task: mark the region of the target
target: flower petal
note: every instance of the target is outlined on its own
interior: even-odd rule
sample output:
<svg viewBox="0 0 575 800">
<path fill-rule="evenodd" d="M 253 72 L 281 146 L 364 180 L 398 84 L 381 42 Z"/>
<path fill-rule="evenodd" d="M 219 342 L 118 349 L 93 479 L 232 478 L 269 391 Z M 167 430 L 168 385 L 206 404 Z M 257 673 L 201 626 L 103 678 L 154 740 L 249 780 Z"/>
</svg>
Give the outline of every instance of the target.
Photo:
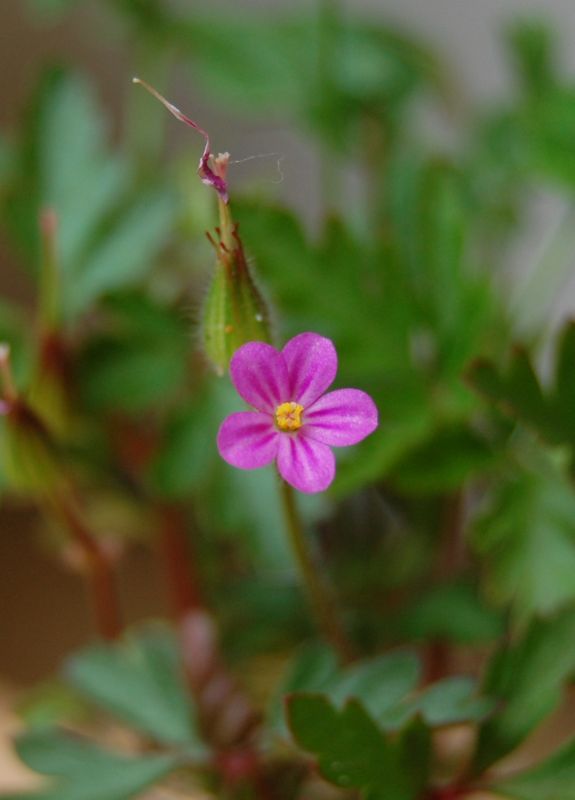
<svg viewBox="0 0 575 800">
<path fill-rule="evenodd" d="M 263 342 L 249 342 L 237 350 L 230 363 L 230 374 L 236 389 L 244 401 L 258 410 L 273 414 L 278 405 L 289 400 L 289 390 L 287 369 L 283 355 L 270 345 Z"/>
<path fill-rule="evenodd" d="M 304 493 L 315 493 L 327 489 L 335 476 L 335 459 L 333 453 L 327 445 L 304 437 L 298 434 L 279 434 L 279 443 L 277 465 L 281 476 L 295 488 Z"/>
<path fill-rule="evenodd" d="M 305 410 L 304 423 L 301 432 L 304 436 L 332 446 L 343 446 L 352 445 L 360 441 L 374 431 L 378 424 L 378 410 L 370 396 L 364 392 L 356 389 L 343 389 L 331 392 L 321 397 L 310 407 Z"/>
<path fill-rule="evenodd" d="M 273 461 L 277 455 L 279 434 L 274 427 L 272 418 L 265 414 L 254 412 L 237 412 L 227 417 L 220 427 L 217 438 L 217 444 L 219 452 L 223 459 L 233 466 L 243 469 L 253 469 L 265 466 Z"/>
<path fill-rule="evenodd" d="M 331 340 L 314 333 L 307 332 L 300 334 L 289 341 L 282 350 L 286 363 L 289 375 L 290 401 L 294 401 L 305 407 L 315 401 L 332 383 L 337 372 L 337 353 Z"/>
</svg>

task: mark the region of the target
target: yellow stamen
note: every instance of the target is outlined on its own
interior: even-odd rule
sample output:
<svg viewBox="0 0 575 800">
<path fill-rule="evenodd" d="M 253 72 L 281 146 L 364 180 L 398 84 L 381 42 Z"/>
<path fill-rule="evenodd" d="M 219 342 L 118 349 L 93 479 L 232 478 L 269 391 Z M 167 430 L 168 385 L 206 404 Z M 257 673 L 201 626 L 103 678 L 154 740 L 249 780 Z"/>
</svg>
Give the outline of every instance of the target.
<svg viewBox="0 0 575 800">
<path fill-rule="evenodd" d="M 287 402 L 278 406 L 275 413 L 275 418 L 277 427 L 281 431 L 291 432 L 296 431 L 302 426 L 303 422 L 301 418 L 304 410 L 304 407 L 294 402 Z"/>
</svg>

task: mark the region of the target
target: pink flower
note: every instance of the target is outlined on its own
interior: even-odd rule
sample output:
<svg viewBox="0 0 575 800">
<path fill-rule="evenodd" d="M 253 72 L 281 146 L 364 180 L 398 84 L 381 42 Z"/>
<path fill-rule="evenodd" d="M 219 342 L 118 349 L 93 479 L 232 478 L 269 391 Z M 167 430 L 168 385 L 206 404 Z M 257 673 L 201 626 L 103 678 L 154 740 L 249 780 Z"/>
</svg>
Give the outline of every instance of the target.
<svg viewBox="0 0 575 800">
<path fill-rule="evenodd" d="M 337 354 L 332 341 L 314 333 L 302 333 L 289 341 L 281 352 L 264 342 L 249 342 L 238 349 L 231 360 L 230 371 L 232 380 L 240 396 L 256 410 L 234 413 L 226 418 L 220 428 L 217 439 L 220 455 L 230 464 L 241 469 L 254 469 L 268 465 L 275 460 L 280 474 L 286 481 L 301 492 L 312 493 L 323 491 L 331 484 L 335 473 L 335 459 L 330 447 L 353 445 L 374 431 L 378 424 L 378 413 L 372 398 L 358 389 L 341 389 L 324 394 L 334 380 L 337 370 Z"/>
</svg>

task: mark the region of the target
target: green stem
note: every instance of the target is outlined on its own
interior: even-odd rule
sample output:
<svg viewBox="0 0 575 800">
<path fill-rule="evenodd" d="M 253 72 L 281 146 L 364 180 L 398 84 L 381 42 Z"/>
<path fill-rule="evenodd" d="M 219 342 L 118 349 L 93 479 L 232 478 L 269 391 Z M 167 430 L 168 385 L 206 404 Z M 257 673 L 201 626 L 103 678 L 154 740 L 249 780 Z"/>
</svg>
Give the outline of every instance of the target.
<svg viewBox="0 0 575 800">
<path fill-rule="evenodd" d="M 341 623 L 340 616 L 332 593 L 323 578 L 315 563 L 308 546 L 301 519 L 298 510 L 294 491 L 288 483 L 281 480 L 280 490 L 286 525 L 291 544 L 300 572 L 302 580 L 320 632 L 333 647 L 339 655 L 343 663 L 349 663 L 354 657 L 353 649 Z"/>
</svg>

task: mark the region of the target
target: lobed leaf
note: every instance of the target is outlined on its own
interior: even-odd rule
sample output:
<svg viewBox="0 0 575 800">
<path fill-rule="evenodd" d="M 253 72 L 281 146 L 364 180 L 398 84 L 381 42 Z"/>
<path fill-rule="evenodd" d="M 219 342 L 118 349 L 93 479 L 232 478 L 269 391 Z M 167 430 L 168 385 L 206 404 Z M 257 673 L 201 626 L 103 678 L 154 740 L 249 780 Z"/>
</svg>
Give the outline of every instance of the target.
<svg viewBox="0 0 575 800">
<path fill-rule="evenodd" d="M 575 614 L 573 609 L 567 609 L 553 619 L 532 622 L 520 641 L 502 647 L 490 663 L 483 690 L 501 703 L 499 710 L 481 725 L 475 759 L 475 769 L 479 773 L 517 747 L 556 706 L 560 700 L 564 684 L 575 669 Z"/>
<path fill-rule="evenodd" d="M 190 704 L 173 635 L 164 627 L 152 627 L 129 635 L 116 645 L 98 644 L 68 659 L 65 669 L 66 677 L 78 691 L 107 711 L 163 743 L 184 745 L 201 752 L 203 748 L 200 742 L 194 719 L 194 711 Z"/>
<path fill-rule="evenodd" d="M 342 788 L 361 790 L 364 797 L 374 800 L 410 800 L 416 797 L 428 768 L 429 739 L 427 733 L 418 728 L 417 733 L 398 740 L 392 740 L 383 734 L 359 702 L 351 700 L 340 710 L 336 709 L 327 698 L 321 695 L 296 695 L 288 699 L 288 716 L 290 728 L 298 745 L 317 759 L 321 774 L 329 781 Z M 417 740 L 418 761 L 411 760 L 415 746 L 413 739 Z M 411 770 L 406 769 L 408 755 Z"/>
<path fill-rule="evenodd" d="M 538 613 L 547 614 L 557 611 L 575 598 L 575 495 L 561 474 L 554 470 L 547 474 L 528 472 L 519 473 L 496 489 L 491 508 L 476 524 L 474 539 L 477 550 L 485 560 L 485 584 L 489 593 L 500 604 L 510 605 L 517 620 L 525 620 Z"/>
<path fill-rule="evenodd" d="M 126 757 L 110 753 L 86 741 L 66 735 L 55 729 L 44 729 L 27 733 L 17 739 L 16 748 L 19 756 L 26 765 L 37 772 L 58 779 L 54 784 L 31 793 L 7 796 L 3 795 L 3 800 L 101 800 L 128 800 L 159 781 L 180 765 L 176 755 L 147 755 L 143 757 Z"/>
<path fill-rule="evenodd" d="M 32 267 L 39 262 L 38 216 L 41 209 L 51 207 L 58 216 L 58 254 L 63 277 L 61 302 L 64 313 L 72 318 L 85 311 L 110 290 L 136 283 L 148 272 L 168 237 L 175 211 L 172 194 L 157 181 L 144 183 L 136 177 L 136 171 L 130 160 L 122 154 L 110 152 L 106 117 L 101 111 L 92 86 L 79 74 L 62 70 L 52 70 L 37 89 L 16 156 L 16 165 L 11 174 L 5 201 L 6 217 L 12 232 L 27 253 Z"/>
</svg>

